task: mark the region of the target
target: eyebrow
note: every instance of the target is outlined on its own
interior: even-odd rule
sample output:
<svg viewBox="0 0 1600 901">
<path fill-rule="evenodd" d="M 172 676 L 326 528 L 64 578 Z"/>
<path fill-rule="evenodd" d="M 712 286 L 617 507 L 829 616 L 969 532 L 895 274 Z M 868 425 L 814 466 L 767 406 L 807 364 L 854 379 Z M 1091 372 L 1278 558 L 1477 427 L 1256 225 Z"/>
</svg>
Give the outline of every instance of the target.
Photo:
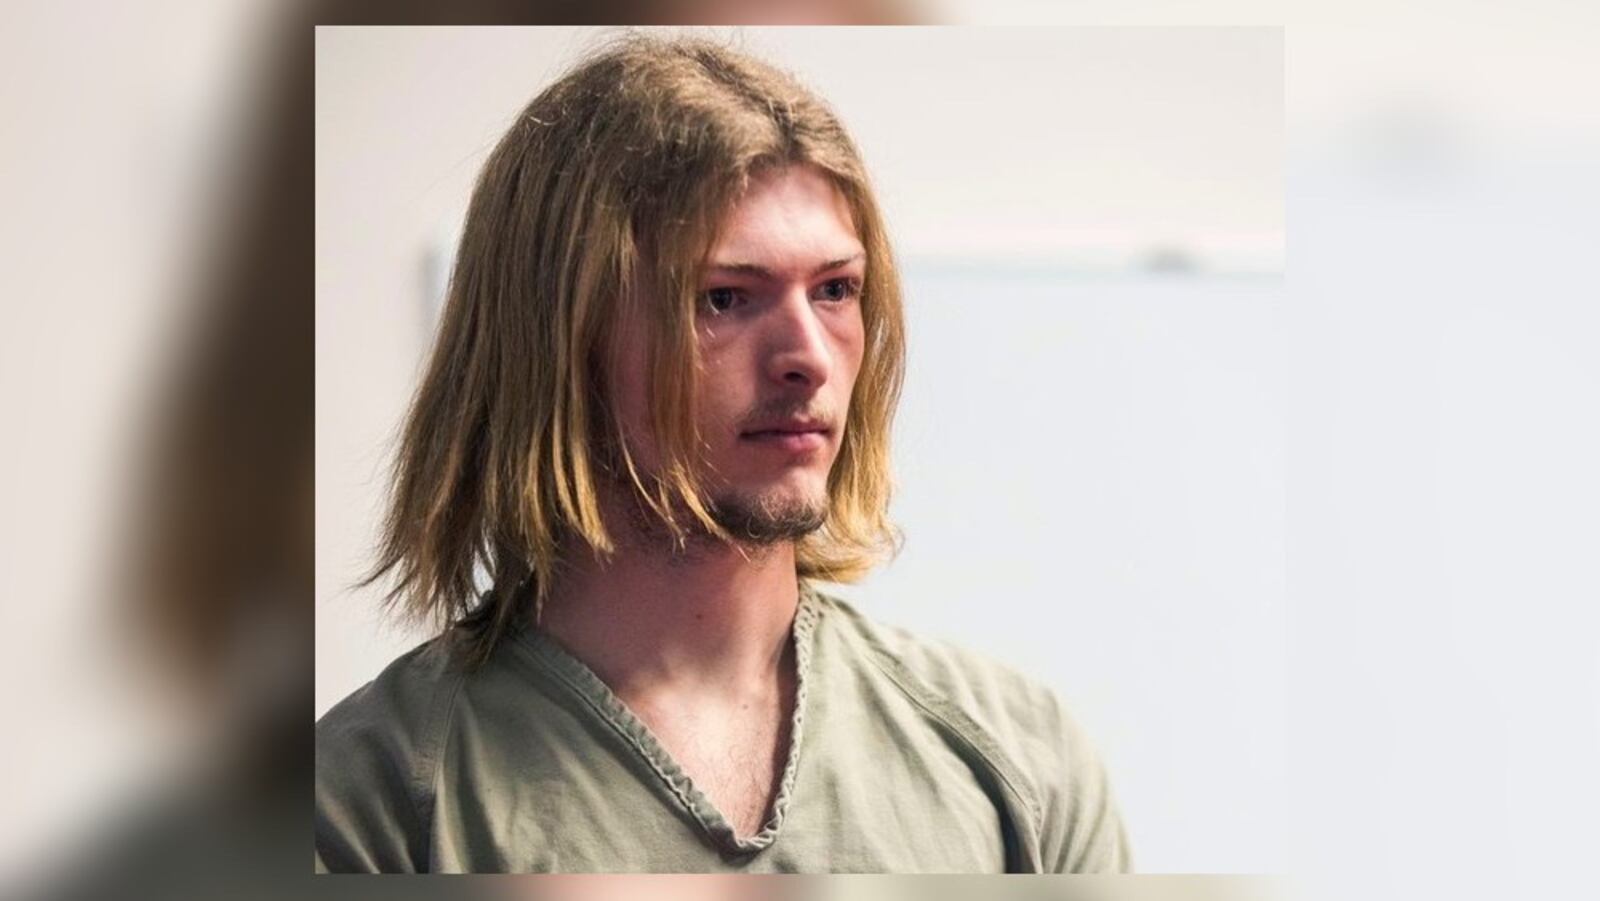
<svg viewBox="0 0 1600 901">
<path fill-rule="evenodd" d="M 769 269 L 758 264 L 745 262 L 722 262 L 709 264 L 707 268 L 711 271 L 742 274 L 769 280 L 776 280 L 777 276 Z M 840 268 L 865 257 L 866 252 L 862 251 L 849 256 L 825 262 L 813 269 L 809 277 L 815 277 L 832 270 Z"/>
</svg>

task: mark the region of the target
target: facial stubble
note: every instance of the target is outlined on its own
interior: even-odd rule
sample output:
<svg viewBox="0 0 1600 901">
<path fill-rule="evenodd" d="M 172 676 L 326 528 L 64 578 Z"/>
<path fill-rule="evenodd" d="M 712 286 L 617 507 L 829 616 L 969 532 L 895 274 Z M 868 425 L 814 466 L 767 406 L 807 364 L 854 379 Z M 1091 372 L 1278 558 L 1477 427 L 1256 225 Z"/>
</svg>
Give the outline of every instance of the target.
<svg viewBox="0 0 1600 901">
<path fill-rule="evenodd" d="M 782 543 L 797 541 L 823 528 L 828 514 L 826 498 L 788 498 L 773 492 L 749 493 L 728 490 L 713 493 L 704 504 L 710 519 L 729 536 L 740 550 L 748 554 L 760 554 Z M 671 511 L 681 530 L 681 539 L 638 492 L 615 453 L 609 453 L 604 468 L 612 497 L 622 499 L 621 508 L 626 511 L 629 538 L 643 545 L 665 549 L 675 558 L 693 557 L 728 545 L 727 541 L 713 533 L 678 500 Z M 651 486 L 654 476 L 640 472 L 642 482 Z"/>
</svg>

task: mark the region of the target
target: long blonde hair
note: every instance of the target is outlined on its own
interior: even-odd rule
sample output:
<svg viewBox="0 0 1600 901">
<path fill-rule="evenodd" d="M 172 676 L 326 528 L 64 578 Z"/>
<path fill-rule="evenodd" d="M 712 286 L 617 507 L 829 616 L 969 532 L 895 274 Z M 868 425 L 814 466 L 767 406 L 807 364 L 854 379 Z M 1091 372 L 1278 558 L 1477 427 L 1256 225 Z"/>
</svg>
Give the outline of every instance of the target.
<svg viewBox="0 0 1600 901">
<path fill-rule="evenodd" d="M 701 484 L 694 417 L 698 355 L 694 319 L 699 272 L 723 216 L 757 172 L 803 162 L 826 172 L 846 200 L 868 258 L 861 298 L 866 348 L 828 487 L 826 523 L 795 545 L 800 579 L 853 582 L 897 547 L 898 534 L 886 515 L 891 489 L 889 437 L 904 371 L 904 330 L 898 277 L 883 223 L 858 152 L 831 109 L 788 74 L 705 38 L 624 36 L 583 62 L 532 100 L 491 153 L 473 191 L 433 353 L 403 428 L 378 556 L 363 585 L 393 573 L 388 603 L 455 631 L 471 664 L 482 663 L 504 635 L 544 601 L 564 547 L 577 540 L 604 554 L 613 551 L 612 534 L 600 515 L 601 447 L 621 447 L 639 500 L 681 539 L 685 512 L 710 534 L 729 537 L 711 518 Z M 655 432 L 663 461 L 657 472 L 637 478 L 606 396 L 603 362 L 608 320 L 619 314 L 637 270 L 654 279 L 650 358 Z M 491 587 L 480 594 L 478 570 L 488 573 Z"/>
</svg>

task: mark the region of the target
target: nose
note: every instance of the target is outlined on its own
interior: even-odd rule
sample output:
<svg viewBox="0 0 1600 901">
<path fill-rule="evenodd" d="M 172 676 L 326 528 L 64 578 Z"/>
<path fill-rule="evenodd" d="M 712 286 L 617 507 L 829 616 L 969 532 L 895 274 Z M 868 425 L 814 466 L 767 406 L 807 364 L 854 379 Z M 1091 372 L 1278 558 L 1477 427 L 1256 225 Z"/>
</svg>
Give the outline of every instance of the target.
<svg viewBox="0 0 1600 901">
<path fill-rule="evenodd" d="M 827 382 L 832 366 L 832 355 L 824 325 L 803 287 L 786 292 L 782 302 L 772 307 L 767 338 L 768 353 L 766 363 L 768 377 L 782 384 L 814 390 Z"/>
</svg>

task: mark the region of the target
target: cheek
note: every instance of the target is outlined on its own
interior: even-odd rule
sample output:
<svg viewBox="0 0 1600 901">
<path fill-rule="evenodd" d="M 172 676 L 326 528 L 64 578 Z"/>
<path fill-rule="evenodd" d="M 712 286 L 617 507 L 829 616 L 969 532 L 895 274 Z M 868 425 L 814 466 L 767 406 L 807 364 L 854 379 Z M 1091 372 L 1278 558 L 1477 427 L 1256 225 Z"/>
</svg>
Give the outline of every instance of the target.
<svg viewBox="0 0 1600 901">
<path fill-rule="evenodd" d="M 836 333 L 837 357 L 841 370 L 849 375 L 848 381 L 853 385 L 864 357 L 865 327 L 858 305 L 850 316 L 844 317 Z"/>
<path fill-rule="evenodd" d="M 630 441 L 637 445 L 642 442 L 648 442 L 652 434 L 652 429 L 648 414 L 648 405 L 643 395 L 642 384 L 629 384 L 624 386 L 619 396 L 619 412 L 621 421 Z"/>
<path fill-rule="evenodd" d="M 655 453 L 646 368 L 642 354 L 623 352 L 611 355 L 605 386 L 611 410 L 637 463 L 651 466 L 655 461 Z"/>
<path fill-rule="evenodd" d="M 696 373 L 697 389 L 695 417 L 702 431 L 702 438 L 709 442 L 730 433 L 730 427 L 749 412 L 759 399 L 756 395 L 760 384 L 760 373 L 757 353 L 737 342 L 729 342 L 711 349 L 702 344 L 700 366 Z"/>
<path fill-rule="evenodd" d="M 654 469 L 658 463 L 652 428 L 647 415 L 645 405 L 637 401 L 635 393 L 629 386 L 619 385 L 616 392 L 612 395 L 617 423 L 621 430 L 621 437 L 636 466 L 641 466 L 647 469 Z"/>
</svg>

